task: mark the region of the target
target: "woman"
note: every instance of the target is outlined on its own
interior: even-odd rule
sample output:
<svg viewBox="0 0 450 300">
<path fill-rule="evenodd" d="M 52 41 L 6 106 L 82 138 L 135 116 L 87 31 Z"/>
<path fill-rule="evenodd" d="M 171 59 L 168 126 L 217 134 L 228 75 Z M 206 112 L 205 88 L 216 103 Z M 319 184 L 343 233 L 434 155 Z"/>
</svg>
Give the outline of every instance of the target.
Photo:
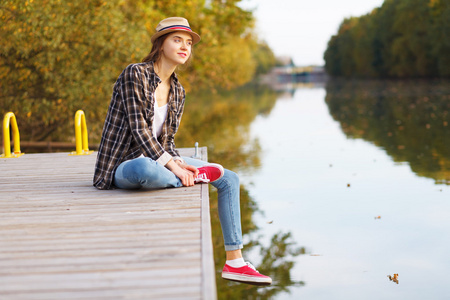
<svg viewBox="0 0 450 300">
<path fill-rule="evenodd" d="M 94 186 L 100 189 L 120 188 L 127 189 L 150 188 L 161 188 L 191 186 L 199 182 L 209 182 L 218 189 L 219 216 L 225 243 L 226 261 L 222 274 L 224 279 L 256 284 L 270 284 L 272 281 L 270 277 L 262 275 L 249 263 L 243 260 L 241 250 L 243 246 L 240 219 L 239 192 L 239 180 L 236 174 L 217 164 L 211 164 L 198 160 L 180 156 L 175 148 L 174 137 L 180 123 L 185 101 L 185 91 L 174 72 L 178 66 L 184 64 L 191 58 L 193 45 L 200 41 L 200 36 L 191 30 L 187 19 L 176 17 L 163 19 L 156 28 L 156 32 L 151 38 L 152 50 L 142 63 L 131 64 L 122 72 L 115 84 L 111 101 L 104 125 L 94 176 Z"/>
</svg>

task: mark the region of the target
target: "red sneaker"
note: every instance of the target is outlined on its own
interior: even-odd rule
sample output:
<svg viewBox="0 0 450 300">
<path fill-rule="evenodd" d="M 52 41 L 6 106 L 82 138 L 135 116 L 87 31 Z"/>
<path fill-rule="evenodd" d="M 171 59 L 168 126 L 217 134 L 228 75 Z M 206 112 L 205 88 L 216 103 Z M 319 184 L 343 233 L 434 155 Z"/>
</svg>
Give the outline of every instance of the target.
<svg viewBox="0 0 450 300">
<path fill-rule="evenodd" d="M 198 168 L 199 173 L 195 179 L 194 178 L 195 183 L 208 183 L 213 182 L 221 178 L 224 174 L 224 169 L 221 165 L 212 163 L 210 163 Z"/>
<path fill-rule="evenodd" d="M 272 279 L 270 277 L 260 274 L 252 264 L 248 262 L 245 263 L 248 265 L 238 268 L 234 268 L 226 264 L 225 265 L 222 272 L 222 278 L 229 280 L 258 285 L 269 285 L 272 283 Z"/>
</svg>

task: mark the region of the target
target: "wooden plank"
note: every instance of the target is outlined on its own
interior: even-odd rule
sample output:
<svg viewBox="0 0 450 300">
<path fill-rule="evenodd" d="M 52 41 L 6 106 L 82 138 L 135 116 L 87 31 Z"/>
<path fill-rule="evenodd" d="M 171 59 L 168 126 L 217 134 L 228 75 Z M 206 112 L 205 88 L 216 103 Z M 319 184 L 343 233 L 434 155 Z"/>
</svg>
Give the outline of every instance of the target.
<svg viewBox="0 0 450 300">
<path fill-rule="evenodd" d="M 70 156 L 65 153 L 27 154 L 19 158 L 0 160 L 0 299 L 203 299 L 217 299 L 209 211 L 208 185 L 204 184 L 174 189 L 129 191 L 125 190 L 99 191 L 92 186 L 93 167 L 97 155 L 81 156 Z M 194 149 L 182 149 L 182 155 L 189 156 Z M 206 148 L 201 148 L 202 157 L 207 158 Z"/>
</svg>

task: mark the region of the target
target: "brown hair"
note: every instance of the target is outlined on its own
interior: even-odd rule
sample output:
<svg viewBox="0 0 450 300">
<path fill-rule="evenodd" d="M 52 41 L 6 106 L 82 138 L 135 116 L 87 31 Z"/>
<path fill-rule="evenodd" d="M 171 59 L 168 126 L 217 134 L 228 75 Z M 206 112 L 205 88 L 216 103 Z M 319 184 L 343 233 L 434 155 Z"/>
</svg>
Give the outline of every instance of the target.
<svg viewBox="0 0 450 300">
<path fill-rule="evenodd" d="M 161 56 L 161 51 L 164 41 L 166 40 L 170 33 L 168 33 L 157 38 L 153 43 L 150 53 L 144 58 L 143 58 L 142 62 L 148 62 L 152 61 L 156 63 L 160 60 Z M 184 65 L 187 66 L 190 64 L 193 56 L 193 46 L 192 44 L 190 55 L 188 59 Z"/>
</svg>

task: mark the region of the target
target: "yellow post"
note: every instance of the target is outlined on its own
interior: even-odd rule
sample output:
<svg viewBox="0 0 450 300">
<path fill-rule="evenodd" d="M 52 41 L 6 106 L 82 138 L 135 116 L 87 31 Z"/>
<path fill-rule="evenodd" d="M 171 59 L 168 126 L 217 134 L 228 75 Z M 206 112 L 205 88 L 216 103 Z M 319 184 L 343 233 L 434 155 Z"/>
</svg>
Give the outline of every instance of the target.
<svg viewBox="0 0 450 300">
<path fill-rule="evenodd" d="M 88 144 L 88 134 L 84 112 L 82 110 L 78 110 L 75 115 L 75 130 L 76 148 L 76 152 L 72 152 L 68 155 L 88 155 L 92 153 L 93 153 L 93 151 L 89 151 Z"/>
<path fill-rule="evenodd" d="M 3 136 L 4 154 L 0 156 L 4 158 L 12 158 L 21 156 L 25 153 L 21 153 L 20 148 L 20 136 L 18 127 L 15 115 L 11 111 L 5 114 L 3 122 Z M 14 152 L 15 153 L 11 154 L 10 135 L 10 124 L 12 124 L 12 131 L 14 143 Z"/>
</svg>

